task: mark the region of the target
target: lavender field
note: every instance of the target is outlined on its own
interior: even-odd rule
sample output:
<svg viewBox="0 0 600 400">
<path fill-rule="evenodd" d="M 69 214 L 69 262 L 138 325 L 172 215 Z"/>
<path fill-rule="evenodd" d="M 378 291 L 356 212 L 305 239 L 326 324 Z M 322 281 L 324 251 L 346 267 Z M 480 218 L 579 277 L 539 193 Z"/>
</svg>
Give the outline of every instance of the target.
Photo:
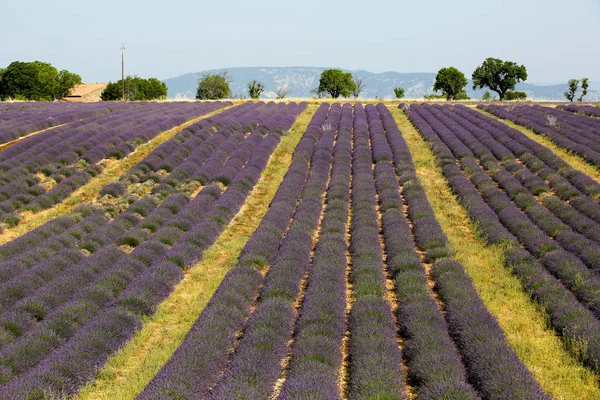
<svg viewBox="0 0 600 400">
<path fill-rule="evenodd" d="M 108 398 L 167 399 L 517 399 L 594 398 L 600 391 L 600 182 L 532 138 L 540 134 L 595 168 L 600 161 L 600 120 L 584 106 L 395 104 L 252 102 L 131 103 L 103 105 L 13 104 L 0 106 L 0 143 L 11 144 L 0 152 L 0 217 L 6 238 L 0 246 L 0 399 Z M 501 273 L 516 279 L 516 289 L 532 306 L 546 335 L 557 339 L 553 346 L 581 382 L 567 377 L 579 391 L 550 382 L 553 366 L 539 366 L 505 329 L 509 317 L 490 307 L 490 294 L 476 282 L 454 241 L 456 220 L 449 222 L 433 199 L 437 191 L 450 190 L 456 203 L 468 216 L 461 223 L 481 248 L 498 250 Z M 274 194 L 260 205 L 263 215 L 237 253 L 228 256 L 231 267 L 215 284 L 215 292 L 198 313 L 160 308 L 181 283 L 190 279 L 213 246 L 228 246 L 221 238 L 225 230 L 251 223 L 237 218 L 264 186 L 271 184 Z M 113 375 L 102 369 L 160 313 L 177 312 L 191 322 L 174 350 L 144 379 L 131 379 L 125 369 Z M 107 165 L 127 165 L 98 190 L 94 198 L 22 234 L 14 234 L 22 221 L 55 209 L 106 172 Z M 264 180 L 275 167 L 283 171 L 280 183 Z M 135 387 L 115 392 L 102 391 L 107 379 L 110 384 Z M 297 137 L 292 150 L 281 154 L 282 142 Z M 530 136 L 505 124 L 505 119 L 531 130 Z M 152 151 L 140 157 L 141 147 L 153 143 Z"/>
</svg>

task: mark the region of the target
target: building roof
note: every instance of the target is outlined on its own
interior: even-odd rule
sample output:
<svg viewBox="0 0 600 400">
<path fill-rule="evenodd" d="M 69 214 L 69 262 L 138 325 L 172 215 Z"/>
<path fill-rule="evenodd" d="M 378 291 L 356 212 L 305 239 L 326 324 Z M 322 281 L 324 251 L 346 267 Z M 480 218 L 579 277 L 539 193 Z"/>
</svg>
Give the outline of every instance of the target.
<svg viewBox="0 0 600 400">
<path fill-rule="evenodd" d="M 103 90 L 107 85 L 108 84 L 100 83 L 97 83 L 93 84 L 82 84 L 75 87 L 72 91 L 69 97 L 82 97 L 86 95 L 99 90 Z"/>
</svg>

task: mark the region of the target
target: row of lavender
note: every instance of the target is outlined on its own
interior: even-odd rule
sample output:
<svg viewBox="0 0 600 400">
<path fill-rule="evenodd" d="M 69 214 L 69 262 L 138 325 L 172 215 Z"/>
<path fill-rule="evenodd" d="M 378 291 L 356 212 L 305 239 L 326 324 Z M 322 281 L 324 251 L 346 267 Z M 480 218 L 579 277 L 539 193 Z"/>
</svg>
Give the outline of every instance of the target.
<svg viewBox="0 0 600 400">
<path fill-rule="evenodd" d="M 310 225 L 289 231 L 290 222 L 295 215 L 300 219 L 310 217 L 315 204 L 315 198 L 322 196 L 323 188 L 319 189 L 324 175 L 326 180 L 330 163 L 318 161 L 318 157 L 326 156 L 327 142 L 332 143 L 335 132 L 330 132 L 322 138 L 322 127 L 326 121 L 331 124 L 333 119 L 328 117 L 329 105 L 323 104 L 317 111 L 292 156 L 292 163 L 259 226 L 245 246 L 237 264 L 227 275 L 179 348 L 143 392 L 139 398 L 170 398 L 179 396 L 183 398 L 206 397 L 227 366 L 229 349 L 235 344 L 237 334 L 242 328 L 263 282 L 262 270 L 274 264 L 278 265 L 295 279 L 288 283 L 284 277 L 273 280 L 272 297 L 281 297 L 283 301 L 294 302 L 299 289 L 294 284 L 303 268 L 302 259 L 308 264 L 307 245 L 309 253 L 312 247 L 312 238 L 310 234 L 302 235 L 303 230 L 311 230 Z M 283 321 L 289 308 L 275 298 L 273 304 L 274 309 L 270 311 L 265 297 L 265 305 L 260 307 L 252 321 L 256 320 L 258 326 L 261 322 L 259 316 L 265 312 L 267 318 L 273 313 Z M 262 375 L 262 379 L 267 379 L 274 375 L 278 378 L 279 372 L 272 373 L 273 365 L 265 366 L 250 359 L 250 367 Z M 257 394 L 271 391 L 267 381 L 256 380 L 246 390 Z M 280 258 L 277 253 L 284 238 L 290 251 Z M 316 164 L 326 171 L 313 173 L 311 167 Z M 224 384 L 235 379 L 224 374 Z M 270 327 L 285 330 L 286 323 Z M 265 284 L 264 296 L 268 297 L 269 285 Z M 281 351 L 277 341 L 272 351 Z M 252 344 L 248 341 L 246 353 L 250 353 Z M 321 202 L 319 198 L 317 205 L 321 209 Z M 267 339 L 272 339 L 272 335 L 267 334 Z M 246 376 L 243 369 L 240 377 Z M 304 190 L 308 193 L 304 200 Z M 250 368 L 243 365 L 239 369 Z M 313 186 L 312 193 L 307 192 Z"/>
<path fill-rule="evenodd" d="M 50 207 L 60 202 L 102 170 L 98 162 L 107 157 L 122 157 L 134 150 L 137 145 L 147 142 L 163 131 L 170 129 L 191 119 L 226 106 L 229 103 L 169 103 L 167 104 L 147 104 L 143 107 L 137 107 L 106 115 L 101 115 L 78 121 L 56 129 L 33 136 L 15 145 L 0 153 L 0 218 L 10 224 L 18 223 L 17 212 L 23 208 L 34 211 Z"/>
<path fill-rule="evenodd" d="M 13 308 L 32 324 L 19 333 L 15 339 L 0 350 L 0 364 L 4 365 L 2 377 L 4 384 L 0 389 L 3 398 L 22 398 L 28 396 L 61 396 L 76 391 L 80 385 L 90 379 L 109 354 L 119 347 L 139 325 L 139 317 L 152 313 L 157 305 L 183 276 L 182 268 L 187 268 L 200 259 L 204 250 L 211 245 L 237 212 L 258 180 L 279 140 L 280 132 L 268 133 L 248 151 L 250 142 L 242 141 L 223 165 L 223 169 L 230 162 L 237 163 L 246 156 L 242 166 L 224 193 L 215 185 L 206 186 L 190 201 L 188 196 L 180 192 L 169 195 L 161 204 L 161 197 L 148 196 L 132 204 L 128 211 L 82 237 L 75 247 L 92 251 L 91 255 L 59 272 L 31 295 L 18 301 Z M 237 118 L 230 113 L 223 118 L 214 120 L 215 125 L 225 124 L 220 129 L 229 130 L 229 121 L 238 127 L 231 135 L 242 133 L 249 113 L 238 114 Z M 283 114 L 298 113 L 304 108 L 300 105 L 292 108 L 280 107 L 271 120 L 280 121 Z M 39 265 L 34 267 L 33 275 L 45 277 L 53 273 Z M 292 123 L 279 125 L 279 129 L 289 129 Z M 33 301 L 42 307 L 25 307 Z M 123 244 L 127 244 L 133 251 L 124 251 Z M 41 308 L 44 313 L 34 313 Z"/>
<path fill-rule="evenodd" d="M 228 185 L 233 178 L 240 163 L 230 163 L 227 169 L 220 169 L 220 163 L 229 156 L 228 150 L 243 138 L 240 134 L 229 137 L 228 129 L 236 128 L 233 120 L 242 113 L 244 114 L 244 130 L 252 130 L 250 141 L 256 143 L 264 133 L 277 129 L 279 125 L 289 127 L 295 119 L 297 105 L 293 103 L 278 106 L 271 102 L 267 104 L 261 103 L 247 103 L 218 115 L 224 128 L 213 134 L 213 119 L 209 118 L 183 131 L 170 140 L 162 144 L 150 155 L 136 165 L 117 182 L 107 188 L 105 192 L 121 193 L 133 184 L 152 181 L 152 194 L 168 194 L 181 189 L 192 180 L 200 184 L 215 181 Z M 285 108 L 290 112 L 281 112 Z M 211 156 L 211 161 L 204 163 Z"/>
<path fill-rule="evenodd" d="M 326 106 L 320 107 L 294 155 L 294 162 L 262 222 L 244 249 L 236 266 L 230 271 L 178 350 L 140 395 L 139 399 L 196 398 L 230 399 L 313 398 L 325 399 L 408 398 L 402 363 L 406 362 L 408 383 L 415 387 L 418 398 L 548 398 L 507 344 L 502 331 L 477 294 L 462 265 L 449 258 L 449 245 L 418 181 L 410 153 L 387 107 L 333 105 L 328 115 Z M 386 279 L 395 280 L 394 296 L 399 302 L 395 321 Z M 435 262 L 431 275 L 441 306 L 430 287 L 423 261 Z M 310 160 L 306 158 L 308 143 L 315 147 Z M 405 345 L 404 356 L 398 346 L 399 334 Z M 378 215 L 381 215 L 383 236 L 379 234 Z M 315 246 L 310 237 L 318 231 Z M 302 178 L 295 172 L 302 165 Z"/>
<path fill-rule="evenodd" d="M 169 245 L 178 238 L 177 233 L 189 229 L 189 222 L 184 215 L 166 224 L 163 217 L 157 218 L 162 212 L 155 216 L 153 210 L 162 200 L 161 196 L 148 196 L 141 199 L 127 198 L 131 204 L 124 214 L 120 215 L 108 225 L 100 230 L 98 224 L 107 222 L 105 218 L 100 220 L 92 229 L 88 229 L 82 234 L 77 226 L 58 234 L 52 229 L 53 236 L 38 244 L 38 239 L 45 239 L 39 234 L 46 231 L 45 226 L 37 229 L 2 247 L 0 259 L 11 259 L 1 264 L 6 278 L 10 277 L 10 281 L 5 283 L 4 278 L 0 287 L 0 297 L 3 301 L 2 308 L 10 307 L 14 302 L 22 300 L 25 296 L 44 282 L 49 280 L 42 268 L 40 275 L 44 276 L 44 280 L 21 280 L 21 274 L 36 263 L 45 260 L 60 250 L 78 247 L 92 253 L 109 243 L 135 246 L 147 239 L 148 234 L 156 232 L 157 239 Z M 229 170 L 234 163 L 238 173 L 262 138 L 260 133 L 253 132 L 235 151 L 230 150 L 227 157 L 221 161 L 217 168 L 223 168 L 226 164 Z M 169 198 L 163 205 L 175 213 L 179 210 L 177 204 L 186 199 L 183 192 Z M 242 123 L 249 117 L 245 106 L 224 112 L 224 116 L 236 114 Z M 213 155 L 206 162 L 214 164 L 215 159 L 223 153 L 223 148 L 214 149 Z M 146 217 L 136 229 L 132 228 L 141 221 L 131 215 L 140 215 Z M 215 134 L 232 134 L 228 129 L 222 129 Z M 211 149 L 207 143 L 199 144 L 200 148 Z M 101 191 L 101 195 L 114 185 L 110 184 Z M 17 253 L 24 248 L 28 249 L 24 254 Z M 231 136 L 238 138 L 242 133 L 238 133 Z M 195 129 L 197 123 L 188 129 Z M 239 139 L 234 142 L 239 145 Z M 147 158 L 153 157 L 151 153 Z M 22 246 L 27 243 L 27 247 Z"/>
<path fill-rule="evenodd" d="M 506 263 L 521 281 L 526 291 L 545 307 L 550 317 L 550 323 L 564 340 L 566 345 L 590 368 L 597 370 L 600 363 L 600 325 L 598 320 L 600 299 L 600 280 L 597 275 L 600 261 L 600 206 L 589 197 L 600 193 L 600 185 L 580 172 L 574 170 L 550 151 L 516 130 L 466 107 L 436 107 L 415 105 L 410 107 L 409 118 L 432 147 L 450 185 L 480 229 L 482 236 L 491 243 L 503 243 L 507 246 Z"/>
<path fill-rule="evenodd" d="M 478 107 L 500 117 L 532 129 L 535 133 L 547 136 L 554 143 L 580 156 L 593 165 L 600 166 L 600 120 L 555 108 L 538 106 L 517 106 L 505 107 L 494 105 L 479 105 Z"/>
<path fill-rule="evenodd" d="M 106 114 L 143 106 L 142 104 L 136 103 L 116 103 L 112 104 L 102 103 L 28 103 L 25 108 L 22 103 L 11 103 L 3 106 L 0 118 L 0 144 L 2 144 L 18 139 L 31 133 L 43 130 L 52 127 L 99 115 Z"/>
<path fill-rule="evenodd" d="M 168 221 L 189 200 L 184 196 L 172 196 L 156 210 L 156 206 L 161 201 L 157 198 L 147 197 L 132 204 L 127 211 L 106 225 L 106 218 L 102 218 L 86 230 L 87 234 L 72 229 L 35 246 L 19 257 L 15 252 L 24 241 L 30 244 L 37 235 L 37 231 L 45 231 L 43 227 L 3 247 L 5 254 L 12 257 L 6 268 L 12 268 L 11 280 L 2 285 L 3 305 L 6 309 L 17 302 L 11 313 L 3 313 L 3 325 L 12 327 L 13 335 L 22 337 L 31 326 L 43 320 L 46 325 L 51 318 L 45 318 L 47 314 L 55 309 L 68 299 L 73 303 L 72 286 L 88 290 L 85 285 L 99 277 L 100 286 L 107 283 L 106 278 L 115 280 L 114 271 L 110 271 L 106 274 L 101 270 L 87 271 L 86 267 L 98 261 L 112 261 L 102 267 L 113 265 L 115 259 L 107 260 L 98 257 L 117 252 L 116 256 L 123 257 L 123 253 L 115 250 L 115 245 L 126 243 L 135 246 L 148 237 L 152 229 L 139 229 L 140 217 L 149 217 L 143 221 L 143 227 L 149 226 L 165 225 L 154 235 L 155 239 L 166 244 L 178 239 L 177 233 L 189 228 L 191 223 L 221 194 L 217 188 L 209 188 L 196 198 L 206 200 L 197 202 L 199 207 L 191 207 L 176 216 L 188 224 L 176 224 L 180 231 L 170 226 L 174 221 Z M 30 343 L 32 338 L 30 334 L 28 340 L 22 340 L 7 351 L 4 360 L 16 372 L 22 372 L 23 362 L 30 363 L 51 349 L 53 343 L 39 343 L 36 356 L 23 359 L 18 356 L 36 346 Z M 65 265 L 60 263 L 63 254 L 56 254 L 53 258 L 51 253 L 62 250 L 61 246 L 81 255 L 77 250 L 84 249 L 94 254 L 86 259 L 84 264 L 68 264 L 69 268 L 60 274 Z M 51 258 L 47 261 L 43 261 L 29 270 L 15 269 L 14 265 L 23 265 L 23 261 L 31 262 L 40 261 L 43 256 Z M 86 318 L 98 309 L 88 304 Z M 66 297 L 49 296 L 46 294 L 55 292 L 57 288 L 63 290 L 58 292 Z M 43 286 L 42 293 L 31 293 Z M 125 276 L 122 268 L 119 273 L 121 279 Z M 12 320 L 20 325 L 8 325 Z M 24 280 L 19 272 L 25 272 Z M 3 380 L 10 379 L 10 376 L 4 376 Z"/>
<path fill-rule="evenodd" d="M 585 105 L 575 105 L 571 104 L 569 105 L 560 105 L 556 107 L 558 108 L 567 111 L 586 115 L 596 117 L 600 117 L 600 106 L 596 105 L 597 106 Z"/>
<path fill-rule="evenodd" d="M 384 105 L 377 105 L 387 140 L 392 152 L 392 160 L 399 178 L 403 201 L 407 208 L 406 212 L 417 248 L 423 253 L 422 261 L 433 262 L 429 277 L 443 309 L 448 331 L 460 354 L 463 365 L 458 364 L 451 347 L 436 355 L 444 357 L 437 374 L 432 374 L 435 370 L 430 365 L 417 364 L 423 377 L 429 377 L 429 382 L 417 378 L 416 383 L 430 383 L 418 388 L 424 391 L 424 398 L 441 398 L 445 397 L 474 398 L 474 393 L 462 376 L 462 367 L 466 372 L 468 381 L 482 398 L 517 398 L 548 399 L 546 395 L 507 343 L 502 330 L 495 319 L 489 312 L 475 290 L 472 283 L 463 266 L 448 256 L 448 241 L 428 201 L 424 190 L 416 177 L 415 166 L 408 148 L 389 110 Z M 421 356 L 439 350 L 434 346 L 436 342 L 413 337 L 412 351 Z M 382 161 L 389 157 L 384 150 L 379 157 L 374 153 L 374 159 Z M 441 326 L 434 320 L 428 322 L 435 331 L 440 331 Z M 403 296 L 398 292 L 399 312 L 403 307 Z M 410 282 L 404 282 L 398 287 L 411 288 Z M 407 266 L 410 271 L 413 258 L 409 256 Z M 443 371 L 449 371 L 449 376 L 457 380 L 443 379 L 447 376 Z M 417 298 L 424 299 L 417 288 Z M 423 324 L 420 314 L 419 320 L 412 323 Z M 422 310 L 416 302 L 417 310 Z M 419 329 L 427 329 L 425 324 Z M 445 336 L 442 331 L 442 341 Z"/>
</svg>

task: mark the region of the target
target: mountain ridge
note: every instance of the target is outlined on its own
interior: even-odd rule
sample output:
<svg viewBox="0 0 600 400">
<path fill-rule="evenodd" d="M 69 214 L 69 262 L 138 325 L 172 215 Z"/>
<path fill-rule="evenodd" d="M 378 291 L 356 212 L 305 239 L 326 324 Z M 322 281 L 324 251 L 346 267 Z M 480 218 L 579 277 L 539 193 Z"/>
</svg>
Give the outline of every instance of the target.
<svg viewBox="0 0 600 400">
<path fill-rule="evenodd" d="M 293 67 L 237 67 L 207 70 L 186 74 L 163 80 L 168 86 L 168 99 L 195 98 L 198 80 L 203 74 L 227 71 L 231 82 L 230 86 L 235 97 L 248 97 L 246 89 L 247 83 L 255 79 L 265 84 L 265 91 L 261 97 L 267 99 L 276 98 L 276 92 L 279 87 L 286 86 L 292 91 L 288 97 L 295 98 L 310 98 L 314 96 L 311 90 L 317 88 L 320 74 L 326 67 L 291 66 Z M 403 73 L 392 71 L 388 71 L 377 73 L 364 70 L 349 70 L 341 68 L 345 72 L 350 72 L 357 77 L 362 77 L 366 86 L 360 98 L 374 98 L 389 99 L 393 98 L 393 88 L 398 87 L 405 88 L 405 98 L 421 98 L 425 95 L 433 93 L 433 85 L 436 73 L 423 72 Z M 563 94 L 567 89 L 567 83 L 551 85 L 537 85 L 524 82 L 517 85 L 516 90 L 525 91 L 531 100 L 546 100 L 565 101 Z M 589 101 L 600 101 L 600 90 L 593 89 L 600 86 L 600 82 L 590 82 L 590 88 L 585 99 Z M 466 89 L 468 95 L 475 100 L 481 98 L 485 90 L 472 90 L 472 83 L 470 79 Z M 495 92 L 490 92 L 492 96 L 496 96 Z"/>
</svg>

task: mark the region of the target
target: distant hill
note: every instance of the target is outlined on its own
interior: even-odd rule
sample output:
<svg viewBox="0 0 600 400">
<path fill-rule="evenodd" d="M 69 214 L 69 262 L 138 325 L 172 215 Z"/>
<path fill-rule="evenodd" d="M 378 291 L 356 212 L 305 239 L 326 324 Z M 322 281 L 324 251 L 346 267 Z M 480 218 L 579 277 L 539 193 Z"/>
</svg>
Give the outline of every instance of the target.
<svg viewBox="0 0 600 400">
<path fill-rule="evenodd" d="M 232 81 L 231 88 L 234 95 L 247 97 L 246 83 L 254 79 L 263 82 L 266 89 L 262 97 L 267 98 L 275 98 L 277 89 L 282 86 L 286 86 L 291 89 L 291 94 L 287 97 L 308 98 L 313 96 L 311 90 L 317 87 L 321 72 L 327 68 L 313 67 L 237 67 L 228 69 L 209 70 L 187 74 L 164 80 L 168 87 L 168 98 L 172 99 L 183 98 L 195 98 L 198 80 L 201 74 L 219 72 L 227 70 Z M 362 77 L 366 86 L 360 98 L 379 98 L 388 99 L 393 98 L 393 88 L 398 87 L 405 88 L 405 98 L 421 98 L 427 94 L 433 93 L 432 87 L 435 79 L 435 73 L 407 73 L 391 72 L 374 73 L 363 70 L 354 71 L 344 70 L 346 72 L 352 72 L 354 76 Z M 517 86 L 517 90 L 526 91 L 529 99 L 564 101 L 563 93 L 567 90 L 567 83 L 547 86 L 522 83 Z M 600 100 L 600 82 L 591 82 L 589 93 L 585 100 L 594 101 Z M 472 91 L 470 80 L 466 92 L 473 98 L 481 98 L 484 91 Z"/>
</svg>

